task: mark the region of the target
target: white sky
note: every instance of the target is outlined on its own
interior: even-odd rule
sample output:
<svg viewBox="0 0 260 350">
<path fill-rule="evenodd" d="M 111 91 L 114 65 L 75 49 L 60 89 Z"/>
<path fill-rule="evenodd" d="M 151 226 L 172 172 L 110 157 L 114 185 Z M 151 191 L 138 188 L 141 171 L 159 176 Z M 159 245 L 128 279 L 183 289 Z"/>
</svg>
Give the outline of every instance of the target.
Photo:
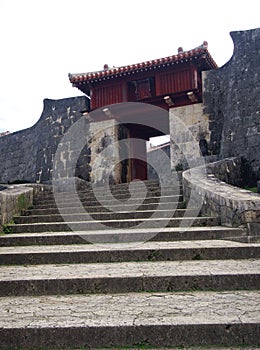
<svg viewBox="0 0 260 350">
<path fill-rule="evenodd" d="M 224 1 L 196 0 L 175 1 L 171 0 L 158 1 L 148 0 L 115 1 L 89 0 L 0 0 L 0 43 L 1 47 L 0 64 L 1 69 L 0 88 L 0 131 L 16 131 L 32 126 L 39 118 L 42 112 L 44 98 L 57 99 L 81 95 L 80 91 L 72 87 L 67 74 L 100 70 L 105 63 L 116 66 L 125 65 L 176 54 L 179 45 L 188 50 L 200 45 L 205 39 L 209 44 L 209 51 L 219 66 L 228 61 L 233 51 L 232 41 L 229 35 L 230 31 L 258 28 L 260 24 L 260 2 L 256 0 L 228 0 Z"/>
</svg>

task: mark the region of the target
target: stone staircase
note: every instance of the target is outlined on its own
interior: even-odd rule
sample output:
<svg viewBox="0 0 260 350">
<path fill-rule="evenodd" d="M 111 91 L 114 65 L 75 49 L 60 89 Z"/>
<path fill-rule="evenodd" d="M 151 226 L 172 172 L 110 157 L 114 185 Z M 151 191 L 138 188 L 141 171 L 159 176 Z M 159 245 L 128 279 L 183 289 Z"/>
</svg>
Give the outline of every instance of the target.
<svg viewBox="0 0 260 350">
<path fill-rule="evenodd" d="M 242 228 L 221 227 L 217 217 L 193 217 L 198 208 L 185 209 L 181 188 L 173 184 L 164 192 L 156 181 L 145 181 L 146 193 L 143 199 L 143 185 L 136 183 L 130 194 L 127 183 L 112 187 L 113 197 L 101 187 L 94 192 L 88 187 L 81 188 L 77 194 L 70 192 L 53 192 L 50 188 L 37 195 L 33 207 L 14 219 L 14 223 L 5 228 L 7 233 L 0 238 L 0 349 L 30 349 L 131 348 L 139 349 L 199 346 L 250 347 L 259 345 L 260 296 L 259 291 L 259 261 L 260 243 L 247 243 L 247 232 Z M 135 205 L 140 198 L 140 205 Z"/>
</svg>

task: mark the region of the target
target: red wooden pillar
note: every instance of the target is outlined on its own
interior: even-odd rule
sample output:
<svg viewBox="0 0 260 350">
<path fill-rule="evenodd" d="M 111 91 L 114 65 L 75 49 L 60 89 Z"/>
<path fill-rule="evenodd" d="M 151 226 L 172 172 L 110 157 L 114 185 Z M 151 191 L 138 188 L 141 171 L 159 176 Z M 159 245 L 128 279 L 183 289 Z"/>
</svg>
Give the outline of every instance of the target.
<svg viewBox="0 0 260 350">
<path fill-rule="evenodd" d="M 138 179 L 143 180 L 147 180 L 147 157 L 146 140 L 135 137 L 134 136 L 135 133 L 131 130 L 131 161 L 131 180 L 136 180 Z"/>
</svg>

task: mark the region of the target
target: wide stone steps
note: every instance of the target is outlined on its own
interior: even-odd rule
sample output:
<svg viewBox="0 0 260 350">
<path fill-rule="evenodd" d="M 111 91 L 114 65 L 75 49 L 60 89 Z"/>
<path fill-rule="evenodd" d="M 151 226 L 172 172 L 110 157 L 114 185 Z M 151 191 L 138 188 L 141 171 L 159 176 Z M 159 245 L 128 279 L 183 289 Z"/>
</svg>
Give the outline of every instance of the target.
<svg viewBox="0 0 260 350">
<path fill-rule="evenodd" d="M 157 228 L 141 229 L 119 229 L 113 229 L 89 231 L 71 232 L 56 232 L 28 233 L 8 234 L 0 237 L 0 246 L 5 247 L 11 246 L 44 245 L 61 245 L 97 243 L 95 244 L 112 243 L 139 242 L 149 241 L 164 242 L 198 240 L 227 240 L 243 241 L 247 242 L 247 234 L 246 230 L 239 228 L 229 228 L 218 226 L 212 226 L 208 227 L 190 227 L 185 229 L 183 228 L 165 228 L 158 230 Z"/>
<path fill-rule="evenodd" d="M 260 260 L 255 260 L 230 260 L 184 261 L 129 262 L 74 264 L 56 264 L 25 266 L 2 266 L 0 270 L 0 296 L 42 295 L 53 294 L 117 293 L 140 292 L 165 292 L 199 290 L 254 290 L 258 288 L 260 284 Z"/>
<path fill-rule="evenodd" d="M 16 246 L 0 247 L 0 265 L 21 265 L 28 264 L 32 265 L 43 264 L 96 263 L 105 262 L 154 261 L 174 261 L 193 260 L 197 261 L 206 260 L 251 259 L 256 259 L 260 257 L 260 245 L 252 243 L 253 244 L 235 242 L 222 240 L 193 240 L 195 241 L 162 242 L 164 241 L 152 242 L 142 242 L 144 243 L 133 242 L 131 245 L 127 243 L 107 244 L 108 243 L 98 244 L 48 245 L 22 246 Z"/>
<path fill-rule="evenodd" d="M 161 187 L 165 187 L 169 185 L 170 188 L 174 188 L 181 187 L 182 183 L 181 179 L 177 180 L 172 180 L 172 179 L 168 181 L 161 184 L 159 180 L 141 180 L 133 181 L 130 183 L 123 183 L 114 185 L 110 184 L 109 187 L 109 191 L 116 193 L 123 191 L 124 192 L 129 190 L 133 191 L 141 189 L 144 189 L 144 185 L 148 191 L 149 190 L 157 189 Z M 44 195 L 53 195 L 53 193 L 63 193 L 75 191 L 75 190 L 80 193 L 89 192 L 93 192 L 93 190 L 96 192 L 104 192 L 104 189 L 107 190 L 107 183 L 106 187 L 102 186 L 96 186 L 96 185 L 84 182 L 84 184 L 77 184 L 68 182 L 63 184 L 54 182 L 54 185 L 48 186 L 42 193 Z M 39 191 L 39 196 L 41 193 Z"/>
<path fill-rule="evenodd" d="M 159 229 L 163 227 L 178 227 L 182 222 L 184 227 L 193 226 L 211 226 L 218 225 L 218 221 L 219 221 L 217 217 L 197 217 L 169 218 L 158 217 L 154 218 L 130 219 L 96 220 L 77 221 L 55 222 L 45 222 L 21 224 L 8 225 L 8 229 L 10 230 L 10 233 L 40 232 L 48 232 L 52 231 L 56 232 L 71 231 L 78 231 L 95 230 L 111 228 L 129 228 L 134 227 L 140 225 L 147 225 L 147 227 L 157 228 Z"/>
<path fill-rule="evenodd" d="M 68 295 L 28 297 L 0 297 L 1 310 L 0 323 L 1 321 L 0 335 L 2 349 L 13 348 L 26 349 L 72 349 L 109 347 L 113 349 L 120 347 L 126 347 L 139 349 L 146 348 L 182 347 L 197 344 L 204 346 L 215 345 L 231 347 L 235 346 L 256 345 L 259 340 L 259 293 L 255 291 L 240 291 L 210 292 L 168 293 L 137 293 L 88 295 Z"/>
<path fill-rule="evenodd" d="M 127 184 L 112 189 L 120 198 L 118 203 L 110 199 L 105 199 L 110 209 L 105 209 L 102 198 L 102 206 L 98 199 L 90 200 L 81 192 L 84 205 L 80 209 L 72 195 L 57 196 L 58 209 L 52 193 L 45 199 L 40 195 L 33 208 L 24 212 L 24 216 L 14 218 L 15 224 L 6 227 L 10 234 L 0 235 L 0 349 L 35 349 L 132 348 L 154 348 L 161 349 L 169 347 L 207 346 L 211 348 L 222 346 L 255 346 L 259 343 L 260 299 L 260 244 L 237 242 L 249 240 L 245 228 L 230 228 L 218 226 L 219 219 L 214 217 L 198 217 L 193 209 L 184 210 L 184 204 L 181 192 L 160 197 L 159 190 L 153 189 L 143 203 L 132 209 L 137 197 L 142 198 L 141 194 L 127 199 Z M 156 182 L 146 182 L 146 186 L 155 186 Z"/>
<path fill-rule="evenodd" d="M 69 214 L 57 215 L 52 214 L 44 215 L 35 215 L 14 217 L 14 223 L 17 224 L 35 223 L 48 222 L 55 222 L 64 221 L 66 222 L 85 221 L 91 218 L 94 220 L 120 220 L 125 219 L 125 220 L 150 218 L 154 214 L 154 210 L 150 210 L 142 211 L 135 211 L 127 212 L 129 211 L 106 212 L 93 212 L 89 214 L 85 212 L 73 214 Z M 174 217 L 176 218 L 183 217 L 184 214 L 191 217 L 195 209 L 179 209 L 174 211 L 172 210 L 157 210 L 156 214 L 160 215 L 161 218 L 169 218 Z"/>
<path fill-rule="evenodd" d="M 100 197 L 104 199 L 110 199 L 112 195 L 115 198 L 119 200 L 130 199 L 128 198 L 132 197 L 136 198 L 141 192 L 143 196 L 148 197 L 157 197 L 161 195 L 177 195 L 182 194 L 182 188 L 180 187 L 171 188 L 167 189 L 163 189 L 163 192 L 158 186 L 152 189 L 147 189 L 143 190 L 142 188 L 138 189 L 131 189 L 130 191 L 126 190 L 114 191 L 108 194 L 107 191 L 102 191 L 98 190 L 92 191 L 82 191 L 75 193 L 71 192 L 58 192 L 54 194 L 43 195 L 39 195 L 35 198 L 34 203 L 37 204 L 43 201 L 52 201 L 56 199 L 60 199 L 65 202 L 70 201 L 72 197 L 76 197 L 82 200 L 87 199 L 87 200 L 94 199 L 97 197 Z"/>
<path fill-rule="evenodd" d="M 108 212 L 122 212 L 122 207 L 126 211 L 131 211 L 134 205 L 124 203 L 124 204 L 113 205 L 109 205 L 109 209 L 101 205 L 87 206 L 82 206 L 81 208 L 77 205 L 66 207 L 61 207 L 63 214 L 72 214 L 76 212 L 79 213 L 83 211 L 84 213 L 89 212 L 87 213 Z M 52 207 L 38 208 L 38 205 L 37 208 L 25 210 L 22 213 L 23 216 L 33 215 L 52 215 L 59 214 L 60 210 L 56 206 Z M 160 203 L 160 210 L 183 209 L 185 208 L 185 202 L 180 201 L 178 202 L 170 202 Z M 158 207 L 158 203 L 154 203 L 142 204 L 136 208 L 135 212 L 142 211 L 155 211 Z"/>
<path fill-rule="evenodd" d="M 161 203 L 176 202 L 183 201 L 182 195 L 168 195 L 164 196 L 145 197 L 145 198 L 141 197 L 129 198 L 127 201 L 128 204 L 140 204 L 138 205 L 146 204 Z M 102 201 L 96 198 L 91 199 L 85 199 L 81 201 L 82 206 L 100 206 L 100 205 L 109 207 L 115 205 L 120 205 L 121 207 L 127 203 L 123 203 L 125 202 L 113 199 L 102 199 Z M 54 200 L 47 200 L 49 201 L 44 201 L 37 203 L 33 203 L 38 209 L 42 208 L 43 209 L 45 208 L 56 207 L 58 203 Z M 73 206 L 77 203 L 72 196 L 71 200 L 65 202 L 61 200 L 58 202 L 59 207 L 65 208 Z"/>
</svg>

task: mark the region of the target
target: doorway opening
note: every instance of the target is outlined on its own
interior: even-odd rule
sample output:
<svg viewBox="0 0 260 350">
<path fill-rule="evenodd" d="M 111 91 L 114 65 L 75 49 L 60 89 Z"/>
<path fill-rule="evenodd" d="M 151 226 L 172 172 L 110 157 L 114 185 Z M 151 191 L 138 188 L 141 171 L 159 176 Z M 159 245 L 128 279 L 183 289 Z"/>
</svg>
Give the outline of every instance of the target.
<svg viewBox="0 0 260 350">
<path fill-rule="evenodd" d="M 127 144 L 122 151 L 125 153 L 127 147 L 128 155 L 128 159 L 121 160 L 121 182 L 129 182 L 137 180 L 147 180 L 156 178 L 156 171 L 150 164 L 150 157 L 156 158 L 156 150 L 160 148 L 168 147 L 167 152 L 169 156 L 169 135 L 163 133 L 159 130 L 151 127 L 133 123 L 127 123 L 122 126 L 125 130 L 124 135 L 128 135 L 126 139 Z M 153 159 L 152 163 L 156 163 L 157 159 Z M 170 157 L 168 157 L 169 161 L 170 163 Z"/>
</svg>

